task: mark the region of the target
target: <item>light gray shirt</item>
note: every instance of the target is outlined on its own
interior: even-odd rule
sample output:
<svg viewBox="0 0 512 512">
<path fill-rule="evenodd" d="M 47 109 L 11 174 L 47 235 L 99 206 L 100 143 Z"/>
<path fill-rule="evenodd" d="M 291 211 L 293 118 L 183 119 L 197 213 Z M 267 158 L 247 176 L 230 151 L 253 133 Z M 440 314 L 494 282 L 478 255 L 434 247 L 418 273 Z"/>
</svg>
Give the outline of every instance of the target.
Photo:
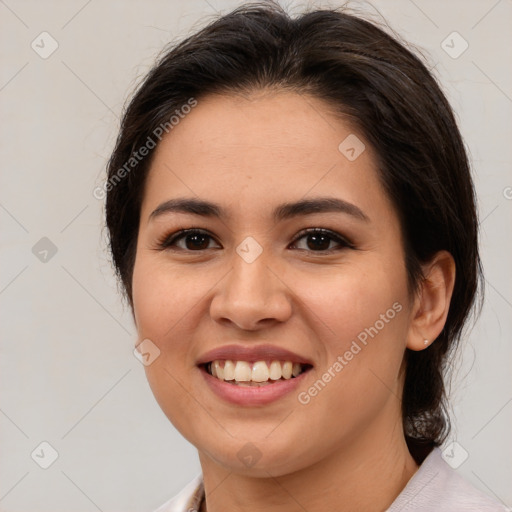
<svg viewBox="0 0 512 512">
<path fill-rule="evenodd" d="M 404 488 L 391 505 L 385 512 L 510 512 L 508 508 L 503 504 L 485 494 L 472 485 L 447 464 L 443 459 L 439 448 L 435 448 L 426 458 Z M 177 495 L 159 507 L 153 512 L 193 512 L 198 511 L 204 496 L 204 490 L 202 474 L 199 474 Z"/>
</svg>

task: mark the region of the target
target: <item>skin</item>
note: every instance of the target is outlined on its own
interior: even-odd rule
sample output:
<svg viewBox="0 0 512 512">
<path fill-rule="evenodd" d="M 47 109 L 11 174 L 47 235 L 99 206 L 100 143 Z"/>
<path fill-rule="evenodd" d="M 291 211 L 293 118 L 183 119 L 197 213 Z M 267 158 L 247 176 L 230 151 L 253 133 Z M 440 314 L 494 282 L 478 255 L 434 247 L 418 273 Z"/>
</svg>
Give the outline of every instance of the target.
<svg viewBox="0 0 512 512">
<path fill-rule="evenodd" d="M 446 320 L 455 274 L 453 259 L 443 250 L 423 269 L 426 277 L 416 294 L 408 290 L 400 226 L 397 215 L 379 180 L 370 144 L 355 161 L 349 161 L 337 148 L 350 133 L 365 139 L 317 98 L 296 93 L 272 90 L 242 95 L 202 97 L 196 106 L 158 145 L 145 186 L 133 279 L 133 308 L 139 341 L 148 338 L 160 349 L 160 356 L 144 369 L 157 402 L 174 426 L 198 449 L 209 511 L 337 510 L 342 502 L 344 511 L 387 509 L 418 468 L 405 444 L 399 404 L 403 386 L 403 357 L 405 349 L 422 350 L 439 335 Z M 238 406 L 223 401 L 209 389 L 195 364 L 201 354 L 228 343 L 277 345 L 312 359 L 314 366 L 298 390 L 266 406 Z M 358 334 L 375 323 L 397 302 L 403 307 L 306 406 L 298 401 L 297 392 L 307 391 L 349 347 Z M 325 212 L 274 222 L 270 212 L 281 203 L 322 196 L 337 197 L 358 206 L 370 220 L 366 222 L 346 213 Z M 219 203 L 231 215 L 224 219 L 173 212 L 150 218 L 151 213 L 164 201 L 180 197 L 195 197 Z M 318 249 L 307 235 L 293 242 L 300 230 L 313 227 L 329 229 L 353 242 L 354 250 L 330 239 L 330 253 Z M 200 251 L 183 237 L 173 248 L 160 248 L 157 241 L 184 228 L 196 228 L 209 232 Z M 237 246 L 250 235 L 264 250 L 250 265 L 236 253 Z M 256 448 L 260 460 L 249 468 L 236 454 L 250 441 Z"/>
</svg>

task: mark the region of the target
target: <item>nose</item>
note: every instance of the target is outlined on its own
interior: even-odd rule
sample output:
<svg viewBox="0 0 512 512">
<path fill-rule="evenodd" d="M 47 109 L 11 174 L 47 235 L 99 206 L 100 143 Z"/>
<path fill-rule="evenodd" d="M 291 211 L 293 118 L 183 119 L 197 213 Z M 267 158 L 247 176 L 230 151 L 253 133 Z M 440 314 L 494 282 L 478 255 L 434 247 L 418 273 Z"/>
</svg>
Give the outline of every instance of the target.
<svg viewBox="0 0 512 512">
<path fill-rule="evenodd" d="M 233 325 L 244 330 L 256 330 L 269 327 L 274 323 L 284 323 L 292 314 L 291 291 L 287 284 L 281 279 L 277 270 L 272 268 L 272 264 L 262 255 L 250 264 L 235 253 L 233 260 L 233 268 L 219 284 L 210 306 L 210 315 L 214 321 L 228 325 Z"/>
</svg>

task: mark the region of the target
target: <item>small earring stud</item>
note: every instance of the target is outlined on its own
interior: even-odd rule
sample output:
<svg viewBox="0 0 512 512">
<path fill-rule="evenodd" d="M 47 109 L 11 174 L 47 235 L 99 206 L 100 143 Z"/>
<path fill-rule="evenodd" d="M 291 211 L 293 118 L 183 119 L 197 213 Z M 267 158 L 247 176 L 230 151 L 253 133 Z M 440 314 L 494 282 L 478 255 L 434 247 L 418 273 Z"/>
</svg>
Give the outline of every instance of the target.
<svg viewBox="0 0 512 512">
<path fill-rule="evenodd" d="M 429 340 L 427 339 L 425 339 L 424 342 L 425 345 L 428 345 L 429 344 Z"/>
</svg>

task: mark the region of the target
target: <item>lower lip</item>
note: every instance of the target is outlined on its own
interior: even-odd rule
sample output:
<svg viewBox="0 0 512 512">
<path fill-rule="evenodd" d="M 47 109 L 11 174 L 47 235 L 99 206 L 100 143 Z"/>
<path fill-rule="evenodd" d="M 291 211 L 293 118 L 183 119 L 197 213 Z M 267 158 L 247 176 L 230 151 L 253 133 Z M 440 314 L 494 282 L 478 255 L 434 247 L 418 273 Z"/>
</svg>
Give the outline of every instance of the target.
<svg viewBox="0 0 512 512">
<path fill-rule="evenodd" d="M 274 383 L 262 386 L 240 386 L 228 383 L 210 375 L 203 366 L 199 368 L 210 389 L 218 396 L 233 404 L 249 406 L 262 405 L 270 403 L 279 399 L 295 390 L 309 373 L 309 369 L 294 378 L 276 381 Z"/>
</svg>

